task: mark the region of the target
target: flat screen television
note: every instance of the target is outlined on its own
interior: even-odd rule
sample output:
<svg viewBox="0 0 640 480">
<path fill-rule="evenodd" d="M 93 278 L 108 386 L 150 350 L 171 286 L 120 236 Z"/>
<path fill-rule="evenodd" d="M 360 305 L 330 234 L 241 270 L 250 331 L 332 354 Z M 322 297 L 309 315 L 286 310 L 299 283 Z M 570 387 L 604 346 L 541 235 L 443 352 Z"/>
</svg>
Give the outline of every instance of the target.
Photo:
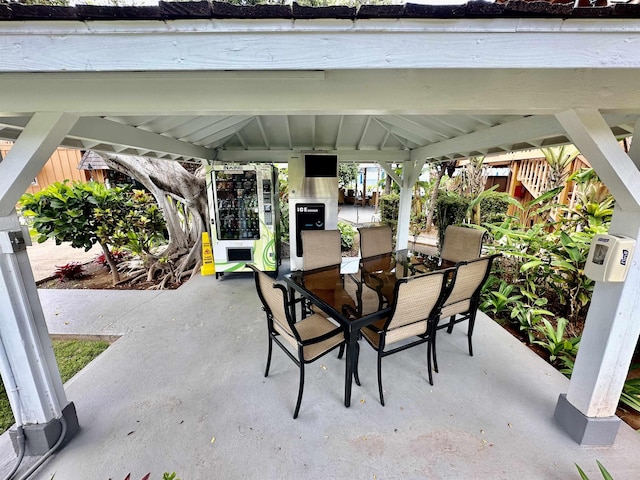
<svg viewBox="0 0 640 480">
<path fill-rule="evenodd" d="M 338 164 L 337 155 L 308 154 L 304 156 L 305 166 L 305 177 L 337 177 L 338 169 Z"/>
</svg>

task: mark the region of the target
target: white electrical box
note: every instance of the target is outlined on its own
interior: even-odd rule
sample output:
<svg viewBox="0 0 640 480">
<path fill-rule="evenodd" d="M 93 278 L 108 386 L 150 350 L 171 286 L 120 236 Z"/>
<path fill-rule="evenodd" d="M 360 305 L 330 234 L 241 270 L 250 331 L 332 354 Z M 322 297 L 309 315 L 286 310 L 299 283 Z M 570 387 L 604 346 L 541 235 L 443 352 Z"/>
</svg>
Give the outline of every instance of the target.
<svg viewBox="0 0 640 480">
<path fill-rule="evenodd" d="M 632 238 L 620 235 L 605 235 L 601 234 L 593 237 L 585 267 L 584 272 L 586 276 L 595 281 L 608 282 L 621 282 L 625 280 L 631 262 L 636 241 Z"/>
</svg>

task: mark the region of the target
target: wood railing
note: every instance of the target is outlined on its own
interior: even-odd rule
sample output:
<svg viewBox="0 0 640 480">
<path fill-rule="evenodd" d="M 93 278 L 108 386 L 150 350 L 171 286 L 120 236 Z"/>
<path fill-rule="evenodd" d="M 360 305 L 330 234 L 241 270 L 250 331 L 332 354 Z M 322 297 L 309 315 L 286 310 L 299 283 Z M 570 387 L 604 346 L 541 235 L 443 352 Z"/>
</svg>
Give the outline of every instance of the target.
<svg viewBox="0 0 640 480">
<path fill-rule="evenodd" d="M 545 159 L 527 159 L 520 162 L 517 178 L 528 191 L 529 191 L 535 199 L 547 190 L 545 188 L 547 181 L 549 165 Z"/>
</svg>

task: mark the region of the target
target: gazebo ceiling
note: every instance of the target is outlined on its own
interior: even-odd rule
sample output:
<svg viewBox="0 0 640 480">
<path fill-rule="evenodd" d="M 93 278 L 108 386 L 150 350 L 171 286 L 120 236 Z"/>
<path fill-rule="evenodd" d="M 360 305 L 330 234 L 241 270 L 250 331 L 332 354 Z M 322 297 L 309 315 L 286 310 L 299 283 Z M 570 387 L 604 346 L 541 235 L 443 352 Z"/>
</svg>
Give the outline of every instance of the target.
<svg viewBox="0 0 640 480">
<path fill-rule="evenodd" d="M 287 152 L 312 151 L 324 151 L 337 153 L 342 161 L 401 161 L 410 159 L 410 152 L 429 147 L 436 153 L 428 156 L 430 161 L 443 161 L 477 155 L 489 155 L 567 143 L 569 139 L 555 126 L 557 122 L 553 116 L 481 115 L 228 115 L 166 115 L 157 116 L 82 117 L 63 142 L 64 146 L 86 150 L 154 157 L 185 161 L 198 161 L 202 158 L 241 161 L 287 161 Z M 11 140 L 16 139 L 28 121 L 28 117 L 0 117 L 0 138 Z M 632 134 L 635 117 L 623 115 L 603 115 L 616 135 L 622 137 Z M 201 155 L 180 154 L 170 148 L 161 151 L 160 139 L 170 139 L 203 148 Z M 525 141 L 507 133 L 502 137 L 493 140 L 495 129 L 508 130 L 510 125 L 516 126 L 527 120 L 531 123 L 531 139 L 525 134 Z M 121 130 L 121 142 L 116 138 L 109 140 L 108 129 L 118 130 L 118 126 L 126 126 L 127 130 Z M 537 132 L 533 125 L 550 125 L 547 132 Z M 451 147 L 437 148 L 448 143 Z"/>
<path fill-rule="evenodd" d="M 617 137 L 631 135 L 640 112 L 638 43 L 640 6 L 626 5 L 598 8 L 573 8 L 573 2 L 561 5 L 542 2 L 509 1 L 505 3 L 473 2 L 459 6 L 411 5 L 315 8 L 282 5 L 238 7 L 216 2 L 160 2 L 157 7 L 105 7 L 99 6 L 53 7 L 0 3 L 0 139 L 16 140 L 36 112 L 65 112 L 78 118 L 61 144 L 74 148 L 186 161 L 217 160 L 238 162 L 287 161 L 289 152 L 322 151 L 337 153 L 341 161 L 438 161 L 541 147 L 571 142 L 555 115 L 574 108 L 598 110 Z"/>
</svg>

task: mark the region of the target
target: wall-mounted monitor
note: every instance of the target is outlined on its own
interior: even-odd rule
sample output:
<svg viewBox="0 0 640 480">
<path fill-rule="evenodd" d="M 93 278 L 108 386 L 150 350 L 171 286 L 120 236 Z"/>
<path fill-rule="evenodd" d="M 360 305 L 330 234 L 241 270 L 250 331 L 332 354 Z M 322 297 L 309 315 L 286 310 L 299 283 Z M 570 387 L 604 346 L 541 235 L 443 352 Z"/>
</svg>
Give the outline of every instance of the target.
<svg viewBox="0 0 640 480">
<path fill-rule="evenodd" d="M 319 177 L 330 178 L 338 176 L 338 162 L 337 155 L 315 154 L 304 154 L 305 176 L 307 178 L 312 178 Z"/>
</svg>

